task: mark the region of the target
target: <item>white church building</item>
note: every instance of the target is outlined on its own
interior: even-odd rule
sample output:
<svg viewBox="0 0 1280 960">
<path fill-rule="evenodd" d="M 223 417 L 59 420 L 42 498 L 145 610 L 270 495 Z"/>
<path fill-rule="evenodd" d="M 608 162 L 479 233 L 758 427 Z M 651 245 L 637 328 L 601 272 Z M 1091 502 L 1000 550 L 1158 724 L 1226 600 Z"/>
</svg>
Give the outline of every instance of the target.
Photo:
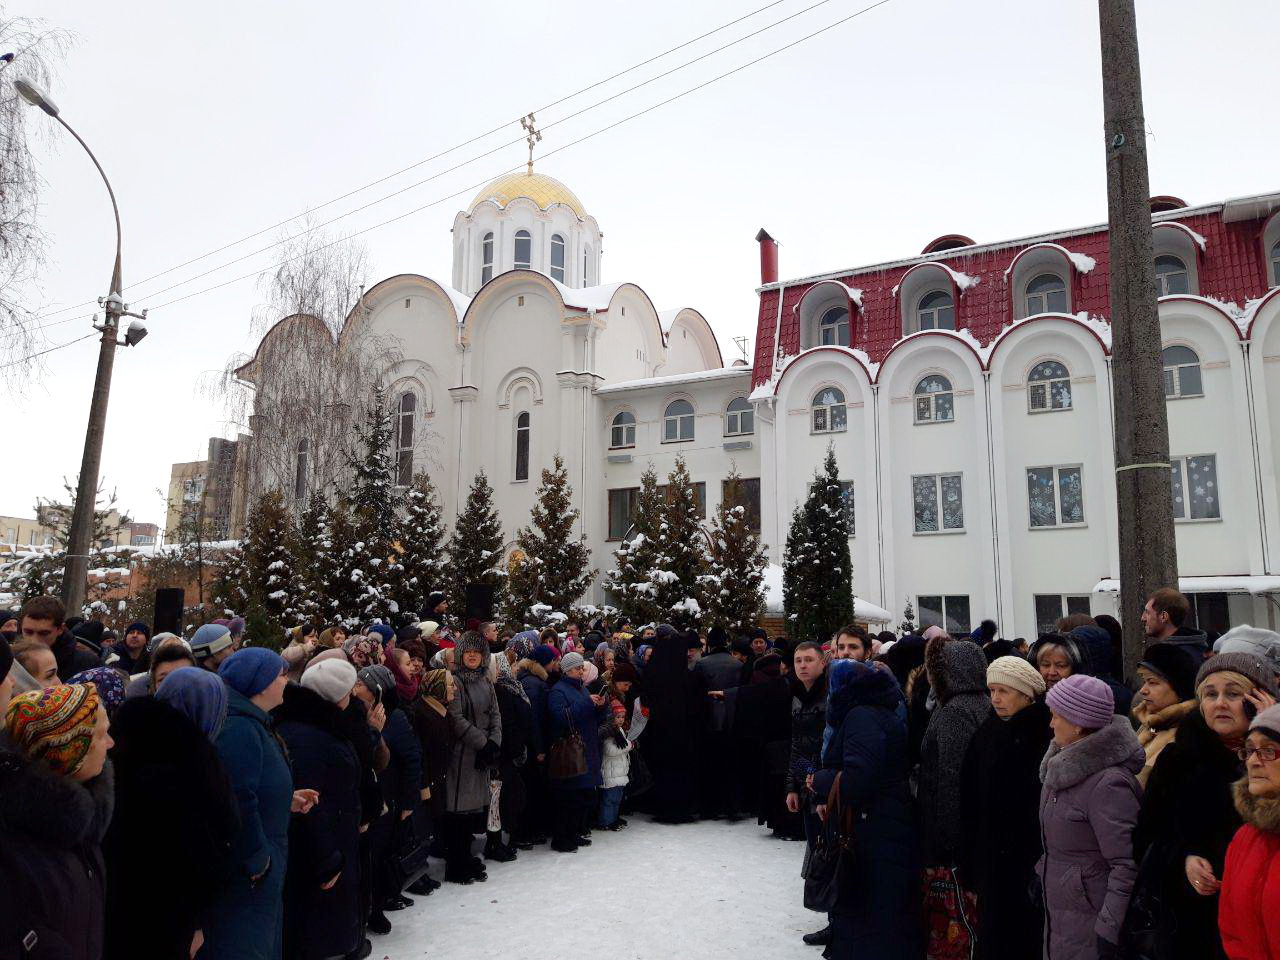
<svg viewBox="0 0 1280 960">
<path fill-rule="evenodd" d="M 942 622 L 958 632 L 994 616 L 1004 636 L 1030 636 L 1067 611 L 1117 612 L 1117 547 L 1105 226 L 1092 226 L 985 245 L 948 233 L 914 256 L 826 275 L 779 280 L 776 243 L 762 230 L 760 305 L 753 364 L 726 364 L 709 321 L 694 307 L 660 310 L 637 283 L 602 281 L 603 233 L 571 189 L 542 173 L 520 172 L 494 180 L 454 219 L 451 283 L 412 273 L 389 277 L 367 290 L 330 349 L 340 352 L 360 342 L 394 343 L 380 376 L 394 415 L 397 484 L 426 469 L 452 521 L 477 470 L 486 470 L 510 542 L 528 519 L 542 470 L 558 452 L 566 461 L 595 565 L 607 570 L 614 547 L 627 534 L 641 474 L 651 463 L 662 478 L 683 455 L 711 518 L 732 463 L 744 479 L 772 562 L 779 563 L 790 515 L 831 443 L 846 487 L 856 594 L 862 615 L 896 622 L 908 598 L 924 623 Z M 1192 207 L 1170 196 L 1152 200 L 1182 585 L 1204 627 L 1218 629 L 1245 622 L 1277 628 L 1280 611 L 1280 193 Z M 320 436 L 259 429 L 289 385 L 271 345 L 310 318 L 294 316 L 275 324 L 238 375 L 256 390 L 247 455 L 250 493 L 279 485 L 300 504 L 326 483 L 325 456 L 350 443 L 355 425 L 341 407 Z M 296 463 L 284 481 L 261 465 L 284 458 Z M 598 583 L 587 601 L 608 600 Z"/>
</svg>

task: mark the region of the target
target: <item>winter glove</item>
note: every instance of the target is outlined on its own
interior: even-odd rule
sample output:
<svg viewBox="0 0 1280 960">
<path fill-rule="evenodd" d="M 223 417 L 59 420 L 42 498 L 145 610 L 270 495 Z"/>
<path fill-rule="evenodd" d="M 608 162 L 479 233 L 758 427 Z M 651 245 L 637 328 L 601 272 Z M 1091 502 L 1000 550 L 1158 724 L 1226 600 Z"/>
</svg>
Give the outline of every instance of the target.
<svg viewBox="0 0 1280 960">
<path fill-rule="evenodd" d="M 1099 935 L 1096 940 L 1096 947 L 1098 960 L 1120 960 L 1120 950 L 1118 945 L 1109 941 Z"/>
<path fill-rule="evenodd" d="M 499 758 L 500 750 L 499 746 L 492 740 L 488 740 L 484 746 L 477 752 L 476 756 L 475 765 L 478 770 L 491 768 L 496 765 Z"/>
</svg>

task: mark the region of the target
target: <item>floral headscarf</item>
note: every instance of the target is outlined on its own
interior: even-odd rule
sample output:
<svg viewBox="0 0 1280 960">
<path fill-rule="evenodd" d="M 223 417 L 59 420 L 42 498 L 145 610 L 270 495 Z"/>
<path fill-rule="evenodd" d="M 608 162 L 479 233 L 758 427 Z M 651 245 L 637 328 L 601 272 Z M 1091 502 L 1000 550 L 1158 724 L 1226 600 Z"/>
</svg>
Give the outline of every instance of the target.
<svg viewBox="0 0 1280 960">
<path fill-rule="evenodd" d="M 497 664 L 498 675 L 495 682 L 496 686 L 504 687 L 521 698 L 525 703 L 529 703 L 529 698 L 523 686 L 516 680 L 510 664 L 505 656 L 497 655 L 492 658 Z"/>
<path fill-rule="evenodd" d="M 91 683 L 95 686 L 100 700 L 110 718 L 114 716 L 115 711 L 125 698 L 125 689 L 123 675 L 120 671 L 108 666 L 100 666 L 80 672 L 70 678 L 69 683 L 76 684 Z"/>
<path fill-rule="evenodd" d="M 384 660 L 380 644 L 373 638 L 363 635 L 356 635 L 348 638 L 341 647 L 350 661 L 358 670 L 368 666 L 382 664 Z"/>
</svg>

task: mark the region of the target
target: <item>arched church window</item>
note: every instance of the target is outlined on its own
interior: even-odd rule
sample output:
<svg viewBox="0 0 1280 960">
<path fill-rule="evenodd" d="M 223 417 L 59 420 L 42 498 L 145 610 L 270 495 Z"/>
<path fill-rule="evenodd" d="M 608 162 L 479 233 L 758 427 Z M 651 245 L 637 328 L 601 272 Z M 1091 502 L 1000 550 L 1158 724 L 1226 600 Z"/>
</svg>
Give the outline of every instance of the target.
<svg viewBox="0 0 1280 960">
<path fill-rule="evenodd" d="M 1028 403 L 1030 412 L 1035 413 L 1069 410 L 1072 406 L 1072 391 L 1070 375 L 1065 365 L 1057 361 L 1048 360 L 1038 363 L 1033 369 L 1028 379 Z"/>
<path fill-rule="evenodd" d="M 1036 276 L 1027 286 L 1025 307 L 1027 317 L 1049 312 L 1065 312 L 1067 308 L 1067 295 L 1065 282 L 1056 274 L 1047 273 Z"/>
<path fill-rule="evenodd" d="M 847 428 L 847 410 L 845 396 L 842 391 L 835 387 L 825 387 L 814 396 L 811 408 L 811 433 L 825 433 L 844 432 Z"/>
<path fill-rule="evenodd" d="M 921 299 L 917 311 L 917 330 L 942 329 L 955 330 L 955 322 L 954 303 L 950 294 L 942 291 L 935 291 L 928 294 Z"/>
<path fill-rule="evenodd" d="M 611 449 L 635 447 L 636 429 L 636 417 L 631 411 L 621 411 L 612 419 L 610 442 Z"/>
<path fill-rule="evenodd" d="M 1155 257 L 1155 267 L 1158 296 L 1185 294 L 1189 292 L 1189 286 L 1188 271 L 1186 265 L 1179 257 L 1171 255 L 1163 255 Z"/>
<path fill-rule="evenodd" d="M 591 259 L 591 248 L 589 244 L 584 244 L 583 255 L 583 267 L 582 276 L 583 286 L 591 286 L 591 281 L 590 261 Z"/>
<path fill-rule="evenodd" d="M 554 234 L 551 239 L 550 277 L 561 283 L 565 282 L 565 240 L 560 234 Z"/>
<path fill-rule="evenodd" d="M 303 500 L 307 494 L 309 478 L 309 440 L 303 439 L 298 442 L 296 449 L 295 476 L 294 498 L 299 501 Z"/>
<path fill-rule="evenodd" d="M 664 423 L 663 442 L 673 442 L 690 441 L 694 439 L 694 410 L 692 404 L 683 399 L 676 399 L 667 405 L 664 415 Z"/>
<path fill-rule="evenodd" d="M 530 444 L 531 422 L 530 414 L 526 411 L 518 414 L 515 423 L 515 473 L 514 480 L 519 481 L 527 481 L 529 477 Z"/>
<path fill-rule="evenodd" d="M 820 344 L 825 345 L 850 346 L 850 333 L 849 312 L 845 306 L 831 308 L 822 317 L 820 321 Z"/>
<path fill-rule="evenodd" d="M 914 391 L 915 405 L 915 420 L 916 424 L 925 423 L 949 422 L 954 419 L 954 402 L 952 385 L 946 377 L 934 374 L 924 378 L 918 383 Z"/>
<path fill-rule="evenodd" d="M 514 269 L 530 269 L 531 265 L 532 242 L 530 232 L 521 229 L 515 234 L 514 243 Z"/>
<path fill-rule="evenodd" d="M 486 283 L 493 278 L 494 256 L 494 234 L 491 232 L 485 234 L 482 240 L 482 268 L 481 283 Z"/>
<path fill-rule="evenodd" d="M 413 452 L 416 408 L 417 402 L 416 394 L 410 391 L 401 394 L 398 399 L 395 417 L 395 486 L 400 487 L 411 486 L 413 474 Z"/>
</svg>

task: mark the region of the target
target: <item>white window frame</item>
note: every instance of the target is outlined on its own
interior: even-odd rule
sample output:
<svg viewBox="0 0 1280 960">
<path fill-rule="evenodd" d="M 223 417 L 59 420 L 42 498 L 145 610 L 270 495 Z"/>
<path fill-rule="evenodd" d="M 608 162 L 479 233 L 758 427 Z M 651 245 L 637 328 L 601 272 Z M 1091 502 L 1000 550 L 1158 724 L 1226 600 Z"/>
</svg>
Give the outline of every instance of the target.
<svg viewBox="0 0 1280 960">
<path fill-rule="evenodd" d="M 724 423 L 724 437 L 748 436 L 754 435 L 754 409 L 746 397 L 734 397 L 726 407 Z M 745 415 L 747 419 L 747 428 L 743 429 L 742 422 Z"/>
<path fill-rule="evenodd" d="M 917 301 L 914 313 L 915 328 L 914 332 L 926 330 L 956 330 L 956 308 L 955 297 L 951 291 L 940 288 L 934 288 L 924 292 Z M 946 307 L 941 306 L 925 307 L 924 304 L 929 298 L 939 294 L 947 297 L 948 303 Z M 941 311 L 949 309 L 951 314 L 951 324 L 947 327 L 939 326 L 939 316 Z M 926 315 L 929 319 L 929 326 L 925 326 Z"/>
<path fill-rule="evenodd" d="M 528 482 L 531 469 L 531 414 L 527 411 L 519 411 L 513 419 L 513 482 L 519 483 Z M 520 475 L 520 449 L 522 441 L 525 449 L 524 476 Z"/>
<path fill-rule="evenodd" d="M 848 308 L 843 306 L 833 306 L 824 311 L 818 322 L 818 340 L 820 346 L 842 346 L 847 347 L 851 345 L 851 320 Z M 828 323 L 829 318 L 834 316 L 838 318 Z M 828 340 L 828 333 L 832 335 Z"/>
<path fill-rule="evenodd" d="M 1024 308 L 1026 317 L 1047 313 L 1053 313 L 1066 312 L 1070 304 L 1070 296 L 1067 283 L 1060 275 L 1052 271 L 1039 272 L 1029 280 L 1024 291 Z M 1060 293 L 1063 299 L 1063 306 L 1061 310 L 1050 310 L 1048 299 L 1053 293 Z M 1049 278 L 1056 282 L 1056 287 L 1033 292 L 1031 287 L 1044 278 Z M 1039 309 L 1033 308 L 1033 299 L 1039 300 Z"/>
<path fill-rule="evenodd" d="M 481 277 L 481 284 L 487 283 L 494 276 L 494 249 L 495 241 L 494 234 L 491 230 L 485 234 L 481 243 L 481 258 L 482 262 Z"/>
<path fill-rule="evenodd" d="M 1217 453 L 1193 454 L 1170 456 L 1171 467 L 1177 467 L 1180 472 L 1184 503 L 1182 508 L 1183 516 L 1177 516 L 1175 506 L 1174 523 L 1182 524 L 1219 523 L 1223 521 L 1223 504 L 1221 480 L 1217 471 Z M 1216 500 L 1218 512 L 1217 517 L 1190 517 L 1189 483 L 1187 461 L 1193 458 L 1201 459 L 1212 458 L 1214 462 L 1214 481 L 1217 492 Z"/>
<path fill-rule="evenodd" d="M 972 628 L 973 608 L 972 595 L 923 594 L 915 596 L 917 614 L 923 607 L 921 601 L 924 596 L 939 597 L 942 602 L 942 622 L 941 627 L 946 631 L 949 618 L 947 611 L 947 599 L 963 598 L 969 606 L 968 623 L 969 628 Z"/>
<path fill-rule="evenodd" d="M 696 439 L 696 410 L 690 400 L 682 397 L 677 397 L 667 402 L 664 407 L 663 422 L 662 443 L 671 443 L 690 442 Z M 673 414 L 669 411 L 676 403 L 685 403 L 690 411 Z M 676 436 L 668 438 L 668 427 L 674 423 Z M 686 425 L 688 435 L 684 436 Z"/>
<path fill-rule="evenodd" d="M 532 237 L 529 231 L 521 229 L 516 232 L 513 238 L 513 269 L 532 269 Z M 523 262 L 519 255 L 519 249 L 522 242 L 527 244 L 527 257 Z"/>
<path fill-rule="evenodd" d="M 1188 345 L 1179 343 L 1166 345 L 1162 350 L 1162 365 L 1166 380 L 1165 400 L 1204 397 L 1203 370 L 1202 365 L 1198 352 Z M 1187 393 L 1182 390 L 1182 370 L 1189 367 L 1196 367 L 1200 377 L 1200 391 L 1195 393 Z M 1171 363 L 1164 362 L 1164 354 L 1169 350 L 1178 347 L 1189 350 L 1195 357 L 1195 362 Z M 1167 388 L 1170 373 L 1174 391 L 1169 392 Z"/>
<path fill-rule="evenodd" d="M 634 448 L 636 444 L 636 430 L 637 422 L 634 412 L 627 410 L 617 411 L 610 423 L 610 449 L 625 449 Z M 622 443 L 618 442 L 619 432 L 621 432 Z M 621 418 L 630 418 L 625 421 Z"/>
<path fill-rule="evenodd" d="M 848 405 L 847 398 L 843 390 L 837 386 L 827 385 L 819 388 L 813 395 L 810 406 L 810 422 L 811 434 L 829 434 L 846 432 L 848 421 Z M 820 404 L 816 401 L 827 390 L 835 391 L 841 399 L 839 403 Z M 838 427 L 834 425 L 834 412 L 838 409 L 843 410 L 843 421 Z M 823 426 L 818 426 L 819 414 L 823 421 Z"/>
<path fill-rule="evenodd" d="M 1031 367 L 1032 373 L 1038 367 L 1046 363 L 1056 363 L 1065 371 L 1065 376 L 1058 376 L 1042 379 L 1033 379 L 1030 372 L 1027 378 L 1027 400 L 1028 412 L 1032 414 L 1060 413 L 1074 409 L 1074 393 L 1070 369 L 1065 362 L 1052 358 L 1047 358 L 1036 361 Z M 1068 402 L 1066 406 L 1053 407 L 1053 384 L 1066 383 Z M 1031 386 L 1043 384 L 1045 388 L 1045 406 L 1041 408 L 1034 406 L 1031 396 Z"/>
<path fill-rule="evenodd" d="M 910 476 L 911 483 L 909 500 L 912 516 L 913 536 L 936 536 L 966 533 L 963 484 L 963 471 L 954 471 L 934 474 L 914 474 Z M 916 480 L 933 480 L 938 524 L 938 530 L 921 530 L 916 528 L 914 504 Z M 942 482 L 943 478 L 955 478 L 959 480 L 961 493 L 961 527 L 945 527 L 942 492 Z"/>
<path fill-rule="evenodd" d="M 550 243 L 550 256 L 549 271 L 551 278 L 561 283 L 565 283 L 566 273 L 566 240 L 561 234 L 557 233 L 552 236 Z M 557 266 L 557 247 L 559 251 L 559 262 Z"/>
<path fill-rule="evenodd" d="M 1193 291 L 1192 274 L 1185 260 L 1181 255 L 1171 252 L 1160 252 L 1155 256 L 1157 297 L 1188 294 Z M 1182 276 L 1186 289 L 1182 291 L 1173 292 L 1168 289 L 1169 284 L 1167 279 L 1172 276 Z M 1181 270 L 1168 270 L 1161 274 L 1159 268 L 1159 261 L 1164 259 L 1175 260 L 1181 265 Z"/>
<path fill-rule="evenodd" d="M 1031 504 L 1029 487 L 1024 483 L 1027 494 L 1028 520 L 1028 529 L 1033 531 L 1081 528 L 1088 526 L 1088 513 L 1085 494 L 1085 487 L 1082 462 L 1062 464 L 1045 464 L 1026 467 L 1024 475 L 1024 482 L 1028 479 L 1032 470 L 1053 470 L 1052 486 L 1054 498 L 1055 523 L 1043 525 L 1034 525 L 1031 520 Z M 1061 470 L 1078 470 L 1080 474 L 1081 494 L 1081 521 L 1062 522 L 1061 491 L 1061 483 L 1060 474 Z"/>
<path fill-rule="evenodd" d="M 912 397 L 913 421 L 915 425 L 924 425 L 942 423 L 951 423 L 955 421 L 955 409 L 954 386 L 949 377 L 939 373 L 931 373 L 920 378 L 917 382 Z M 936 398 L 944 395 L 951 397 L 951 416 L 942 420 L 937 417 Z M 948 389 L 944 391 L 933 392 L 921 391 L 921 387 L 926 381 L 937 378 L 947 384 Z M 920 417 L 919 401 L 923 398 L 927 398 L 928 402 L 929 417 L 925 420 Z"/>
<path fill-rule="evenodd" d="M 397 395 L 394 434 L 394 468 L 393 486 L 399 489 L 405 489 L 412 484 L 414 452 L 418 398 L 414 390 L 406 390 Z M 409 459 L 408 482 L 401 484 L 402 476 L 401 463 L 406 454 Z M 407 443 L 405 439 L 406 426 L 408 434 Z M 405 410 L 407 400 L 410 408 Z"/>
</svg>

